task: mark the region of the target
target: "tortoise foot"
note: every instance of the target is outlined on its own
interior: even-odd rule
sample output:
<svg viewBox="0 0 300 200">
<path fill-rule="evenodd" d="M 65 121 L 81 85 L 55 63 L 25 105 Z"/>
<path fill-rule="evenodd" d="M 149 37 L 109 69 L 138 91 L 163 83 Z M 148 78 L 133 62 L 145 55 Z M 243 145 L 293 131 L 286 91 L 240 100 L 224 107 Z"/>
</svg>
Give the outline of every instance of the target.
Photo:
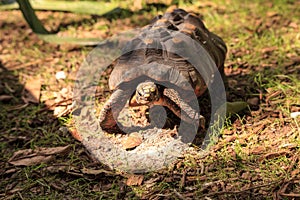
<svg viewBox="0 0 300 200">
<path fill-rule="evenodd" d="M 107 127 L 102 127 L 102 131 L 103 130 L 108 133 L 115 134 L 125 134 L 125 132 L 117 125 L 113 125 L 115 126 Z"/>
</svg>

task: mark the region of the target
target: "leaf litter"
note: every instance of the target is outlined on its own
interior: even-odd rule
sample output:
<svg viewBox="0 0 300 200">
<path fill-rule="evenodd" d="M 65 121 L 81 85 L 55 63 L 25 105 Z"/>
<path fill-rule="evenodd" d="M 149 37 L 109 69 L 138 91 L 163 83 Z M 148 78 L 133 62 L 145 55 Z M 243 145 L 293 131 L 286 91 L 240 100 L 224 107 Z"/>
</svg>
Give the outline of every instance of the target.
<svg viewBox="0 0 300 200">
<path fill-rule="evenodd" d="M 236 40 L 225 35 L 226 42 L 234 44 L 229 48 L 229 57 L 225 69 L 226 74 L 230 82 L 229 87 L 229 99 L 248 101 L 257 107 L 249 114 L 230 122 L 230 126 L 225 130 L 219 143 L 214 147 L 208 155 L 199 157 L 196 151 L 190 152 L 180 159 L 168 170 L 147 174 L 142 178 L 126 175 L 119 176 L 118 172 L 106 173 L 111 171 L 97 162 L 84 150 L 82 146 L 71 139 L 64 139 L 63 144 L 76 143 L 76 159 L 72 160 L 68 157 L 61 158 L 47 150 L 39 150 L 35 152 L 30 148 L 28 140 L 36 142 L 46 136 L 44 131 L 35 131 L 31 133 L 18 128 L 22 125 L 29 124 L 22 121 L 23 110 L 31 108 L 32 104 L 25 104 L 21 99 L 20 90 L 12 76 L 7 76 L 8 81 L 0 82 L 0 94 L 4 99 L 2 103 L 11 107 L 4 107 L 11 112 L 5 116 L 17 129 L 1 123 L 1 134 L 2 129 L 6 131 L 0 142 L 7 141 L 13 146 L 6 146 L 5 157 L 0 160 L 2 167 L 1 174 L 3 178 L 0 192 L 2 197 L 6 196 L 31 198 L 42 195 L 49 198 L 51 195 L 44 186 L 35 183 L 26 186 L 18 185 L 27 182 L 21 172 L 26 170 L 21 165 L 33 166 L 46 162 L 51 166 L 46 166 L 40 170 L 34 170 L 28 175 L 32 179 L 40 179 L 45 175 L 45 179 L 51 179 L 51 169 L 56 178 L 50 185 L 50 192 L 58 192 L 61 198 L 82 194 L 91 195 L 79 186 L 72 185 L 72 181 L 86 180 L 91 183 L 79 182 L 95 194 L 99 191 L 108 198 L 112 196 L 121 194 L 130 198 L 134 190 L 140 190 L 133 195 L 142 199 L 175 198 L 213 198 L 224 199 L 237 198 L 242 199 L 250 196 L 254 199 L 273 198 L 298 198 L 300 193 L 299 128 L 299 117 L 292 119 L 289 114 L 300 112 L 299 100 L 287 99 L 293 96 L 293 89 L 287 93 L 277 88 L 270 90 L 256 82 L 253 77 L 259 74 L 263 75 L 261 84 L 268 84 L 268 79 L 281 80 L 275 83 L 286 82 L 282 85 L 292 85 L 290 80 L 285 80 L 271 75 L 278 69 L 283 70 L 285 75 L 294 76 L 299 79 L 299 50 L 287 38 L 296 38 L 299 21 L 289 18 L 277 11 L 270 11 L 262 15 L 269 17 L 257 16 L 253 17 L 254 13 L 250 13 L 247 25 L 256 24 L 255 29 L 248 29 L 249 37 L 245 41 L 249 42 L 250 48 L 237 46 L 244 38 Z M 78 67 L 79 63 L 69 64 L 72 56 L 83 57 L 80 49 L 72 47 L 65 48 L 58 45 L 45 44 L 32 34 L 21 19 L 21 15 L 16 11 L 9 11 L 7 15 L 0 15 L 3 34 L 1 46 L 9 46 L 13 48 L 0 48 L 2 65 L 11 70 L 19 69 L 19 73 L 36 72 L 38 68 L 45 67 L 55 79 L 46 84 L 46 76 L 42 77 L 41 102 L 54 109 L 59 106 L 66 107 L 71 104 L 68 96 L 59 93 L 69 86 L 64 79 L 56 82 L 55 73 L 63 69 L 50 70 L 54 66 L 59 66 L 59 61 L 70 67 Z M 34 42 L 47 47 L 51 58 L 34 58 L 30 52 L 21 53 L 16 50 L 22 49 L 21 43 L 29 49 Z M 280 33 L 284 43 L 280 46 L 268 44 L 261 48 L 255 49 L 255 40 L 260 40 L 271 29 L 277 37 Z M 59 14 L 50 12 L 39 13 L 47 23 L 52 21 L 48 16 L 54 14 L 58 20 L 50 25 L 54 30 L 58 22 L 68 18 L 68 13 Z M 207 9 L 202 16 L 206 16 L 208 11 L 214 14 L 223 6 L 218 3 L 204 3 L 198 9 Z M 133 26 L 127 17 L 125 24 L 121 19 L 114 24 L 110 24 L 111 31 L 116 31 Z M 222 10 L 222 18 L 229 19 L 237 14 L 228 8 Z M 260 61 L 252 61 L 245 57 L 253 52 L 259 52 Z M 279 53 L 287 42 L 292 50 L 285 49 L 286 56 L 281 62 Z M 55 138 L 45 145 L 49 146 L 59 146 Z M 265 5 L 270 9 L 274 9 L 274 3 L 262 3 L 262 9 Z M 14 31 L 19 43 L 10 43 Z M 111 186 L 122 188 L 124 193 L 115 192 Z M 216 24 L 215 29 L 224 29 L 224 34 L 230 33 L 225 26 L 220 28 Z M 293 11 L 297 3 L 287 2 L 285 6 L 292 6 Z M 103 90 L 99 98 L 104 98 L 109 94 Z M 25 27 L 23 34 L 18 33 L 18 27 Z M 70 133 L 62 133 L 62 138 L 70 137 Z M 105 37 L 109 34 L 99 30 L 100 35 Z M 12 59 L 11 55 L 17 54 L 21 55 L 16 59 Z M 16 166 L 6 163 L 8 161 L 15 162 Z M 67 55 L 62 53 L 62 49 L 69 51 Z M 57 166 L 61 162 L 68 162 L 63 166 Z M 79 24 L 80 30 L 84 32 L 84 27 Z M 70 110 L 60 116 L 67 116 Z M 238 30 L 244 34 L 243 27 Z M 60 94 L 54 97 L 53 92 Z M 47 124 L 48 119 L 41 122 Z M 100 23 L 106 23 L 104 18 Z M 25 151 L 15 151 L 20 148 Z M 49 93 L 50 98 L 44 96 Z M 69 148 L 68 153 L 73 153 Z M 8 21 L 7 25 L 2 22 Z M 96 182 L 92 181 L 96 177 Z"/>
<path fill-rule="evenodd" d="M 31 149 L 27 149 L 21 150 L 14 152 L 13 156 L 8 160 L 9 163 L 15 166 L 28 166 L 37 165 L 42 163 L 46 163 L 52 161 L 58 155 L 62 155 L 68 153 L 70 150 L 70 146 L 66 146 L 62 147 L 42 148 Z"/>
</svg>

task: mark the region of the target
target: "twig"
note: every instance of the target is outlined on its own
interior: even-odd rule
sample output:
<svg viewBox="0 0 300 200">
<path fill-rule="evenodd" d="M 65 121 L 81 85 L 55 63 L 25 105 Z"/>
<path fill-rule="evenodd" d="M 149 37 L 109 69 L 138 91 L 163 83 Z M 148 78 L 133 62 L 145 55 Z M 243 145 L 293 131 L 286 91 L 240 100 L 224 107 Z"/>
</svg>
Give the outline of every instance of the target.
<svg viewBox="0 0 300 200">
<path fill-rule="evenodd" d="M 238 194 L 242 193 L 255 189 L 264 187 L 276 184 L 281 181 L 277 181 L 277 182 L 270 183 L 262 185 L 261 185 L 250 187 L 246 189 L 238 191 L 226 191 L 214 192 L 199 196 L 199 198 L 201 198 L 205 197 L 218 195 L 231 194 Z"/>
<path fill-rule="evenodd" d="M 63 103 L 70 101 L 71 101 L 69 104 L 65 105 L 66 106 L 72 104 L 72 100 L 74 98 L 67 98 L 69 99 L 65 99 L 53 104 L 49 106 L 47 106 L 37 111 L 37 113 L 41 113 L 50 109 L 54 107 L 58 106 Z"/>
<path fill-rule="evenodd" d="M 291 180 L 285 182 L 285 183 L 279 190 L 277 194 L 280 196 L 293 197 L 300 197 L 300 194 L 290 193 L 285 193 L 288 187 L 291 183 L 296 183 L 298 182 L 297 178 L 295 181 L 295 179 L 291 179 Z"/>
<path fill-rule="evenodd" d="M 280 193 L 280 196 L 291 197 L 300 197 L 300 194 L 290 193 L 291 194 L 285 193 Z"/>
<path fill-rule="evenodd" d="M 16 70 L 29 67 L 35 65 L 36 65 L 43 62 L 48 61 L 50 60 L 48 59 L 44 60 L 40 59 L 41 60 L 37 60 L 29 62 L 28 62 L 21 64 L 17 64 L 7 68 L 9 69 L 7 70 L 13 71 L 11 70 Z"/>
<path fill-rule="evenodd" d="M 50 109 L 54 107 L 59 106 L 63 103 L 70 101 L 71 101 L 71 102 L 63 106 L 67 106 L 73 103 L 72 100 L 77 97 L 73 97 L 71 98 L 65 99 L 58 102 L 54 103 L 51 105 L 45 107 L 37 111 L 37 113 L 41 113 Z M 102 96 L 102 94 L 95 94 L 95 98 L 98 97 Z"/>
<path fill-rule="evenodd" d="M 24 200 L 24 199 L 21 193 L 18 191 L 17 193 L 22 200 Z"/>
<path fill-rule="evenodd" d="M 183 173 L 180 183 L 180 188 L 183 188 L 185 184 L 186 178 L 186 176 L 187 170 L 184 170 Z"/>
<path fill-rule="evenodd" d="M 210 182 L 204 184 L 205 187 L 208 187 L 215 184 L 218 184 L 225 181 L 223 180 L 219 180 Z M 235 181 L 239 179 L 237 178 L 231 178 L 227 179 L 227 181 Z"/>
<path fill-rule="evenodd" d="M 181 200 L 186 200 L 186 198 L 181 195 L 175 188 L 174 190 L 173 190 L 175 195 Z"/>
</svg>

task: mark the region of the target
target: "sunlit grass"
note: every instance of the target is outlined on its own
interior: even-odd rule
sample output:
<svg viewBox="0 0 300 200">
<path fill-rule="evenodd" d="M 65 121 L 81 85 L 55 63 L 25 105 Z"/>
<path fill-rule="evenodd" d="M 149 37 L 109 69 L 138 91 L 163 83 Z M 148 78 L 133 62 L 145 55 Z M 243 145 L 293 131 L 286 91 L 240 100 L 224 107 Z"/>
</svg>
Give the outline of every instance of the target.
<svg viewBox="0 0 300 200">
<path fill-rule="evenodd" d="M 192 4 L 181 1 L 178 3 L 184 8 L 190 9 L 203 15 L 204 21 L 208 29 L 220 35 L 228 45 L 229 52 L 227 58 L 227 63 L 233 63 L 233 69 L 237 70 L 241 67 L 239 63 L 246 63 L 250 66 L 245 78 L 255 90 L 250 96 L 259 96 L 259 90 L 262 96 L 260 107 L 263 111 L 267 109 L 282 112 L 282 120 L 278 117 L 267 120 L 264 127 L 255 131 L 252 122 L 261 117 L 255 113 L 247 118 L 235 114 L 236 122 L 229 118 L 225 120 L 225 125 L 221 131 L 228 132 L 233 135 L 221 134 L 219 141 L 225 143 L 218 150 L 210 152 L 206 155 L 187 154 L 179 161 L 180 165 L 170 168 L 167 172 L 151 173 L 145 175 L 145 180 L 141 186 L 124 186 L 127 179 L 117 176 L 107 176 L 103 174 L 96 176 L 81 175 L 79 169 L 84 167 L 91 168 L 97 164 L 85 157 L 87 153 L 78 142 L 71 138 L 70 133 L 59 130 L 63 126 L 69 127 L 72 123 L 72 115 L 61 117 L 58 121 L 50 119 L 51 114 L 38 113 L 41 107 L 32 105 L 20 110 L 9 110 L 15 106 L 0 103 L 1 111 L 0 115 L 1 131 L 7 140 L 17 136 L 21 138 L 19 142 L 0 143 L 0 151 L 3 155 L 0 160 L 5 163 L 14 152 L 20 149 L 71 145 L 71 150 L 64 158 L 58 158 L 57 163 L 69 166 L 69 171 L 52 173 L 46 170 L 51 164 L 43 164 L 30 167 L 17 168 L 14 176 L 18 178 L 19 183 L 16 188 L 22 188 L 13 198 L 42 199 L 63 199 L 67 197 L 76 199 L 121 199 L 120 190 L 126 190 L 128 200 L 137 197 L 143 197 L 144 194 L 154 192 L 156 198 L 164 198 L 167 192 L 176 190 L 181 193 L 194 193 L 196 197 L 213 190 L 210 187 L 202 192 L 203 187 L 208 184 L 218 188 L 223 187 L 218 182 L 228 183 L 234 188 L 226 188 L 230 191 L 243 190 L 246 183 L 256 185 L 291 179 L 291 170 L 297 169 L 297 165 L 288 168 L 292 163 L 292 157 L 299 152 L 300 142 L 300 128 L 299 117 L 294 119 L 290 118 L 291 106 L 300 106 L 300 89 L 299 74 L 287 74 L 285 67 L 291 56 L 299 56 L 300 34 L 288 25 L 272 26 L 258 30 L 261 26 L 265 26 L 271 15 L 278 15 L 293 22 L 299 22 L 299 6 L 292 5 L 290 0 L 283 0 L 269 1 L 257 0 L 244 2 L 236 0 L 215 0 L 211 1 L 198 1 Z M 82 58 L 90 52 L 89 48 L 72 49 L 55 46 L 48 49 L 47 44 L 36 44 L 30 49 L 24 49 L 12 56 L 16 62 L 25 63 L 29 60 L 53 57 L 57 60 L 53 66 L 44 63 L 33 70 L 22 69 L 11 73 L 23 80 L 26 76 L 40 74 L 44 81 L 43 90 L 57 86 L 48 84 L 47 80 L 53 79 L 56 71 L 75 72 L 80 58 L 75 55 L 70 55 L 70 51 L 79 51 Z M 153 7 L 147 10 L 135 13 L 122 19 L 115 18 L 108 24 L 107 19 L 101 19 L 104 23 L 96 24 L 92 27 L 107 35 L 116 33 L 123 22 L 126 26 L 121 28 L 138 27 L 145 25 L 157 14 L 162 14 L 164 10 Z M 195 181 L 186 186 L 181 186 L 181 179 L 185 169 L 188 176 L 193 176 Z M 76 36 L 80 24 L 60 29 Z M 265 154 L 290 150 L 292 154 L 287 153 L 263 160 Z M 62 179 L 63 192 L 56 189 L 50 184 Z M 61 82 L 56 82 L 58 88 L 63 87 L 74 81 L 68 79 Z M 4 188 L 13 183 L 13 179 L 2 181 L 0 186 Z M 278 189 L 279 187 L 268 186 L 264 188 L 269 194 Z M 269 129 L 273 131 L 270 136 L 277 136 L 270 139 L 262 139 Z M 17 47 L 18 40 L 13 38 L 8 49 Z M 82 25 L 83 29 L 89 30 L 94 21 Z M 156 176 L 161 178 L 148 185 L 146 181 Z M 285 127 L 289 127 L 287 135 L 279 134 Z M 262 49 L 276 47 L 272 51 L 265 53 Z M 232 135 L 237 138 L 228 142 L 223 142 Z M 278 96 L 270 97 L 266 102 L 266 98 L 276 92 L 280 92 Z M 17 106 L 23 102 L 14 96 Z M 15 19 L 9 18 L 8 23 L 14 23 Z M 29 37 L 24 34 L 24 41 L 28 41 Z M 103 103 L 98 103 L 97 108 L 103 107 Z M 235 51 L 243 51 L 238 55 L 234 55 Z M 40 124 L 40 121 L 47 121 L 50 123 Z M 256 148 L 264 147 L 260 152 Z M 51 55 L 55 49 L 57 54 Z M 46 19 L 50 21 L 56 18 Z M 252 153 L 255 149 L 258 153 Z"/>
</svg>

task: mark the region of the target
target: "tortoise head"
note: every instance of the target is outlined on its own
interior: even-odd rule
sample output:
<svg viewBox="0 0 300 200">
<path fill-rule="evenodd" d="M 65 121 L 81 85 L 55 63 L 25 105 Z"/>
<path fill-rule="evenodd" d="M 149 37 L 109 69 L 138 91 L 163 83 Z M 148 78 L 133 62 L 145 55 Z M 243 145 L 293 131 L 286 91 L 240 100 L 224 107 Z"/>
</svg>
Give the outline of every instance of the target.
<svg viewBox="0 0 300 200">
<path fill-rule="evenodd" d="M 139 84 L 138 85 L 136 89 L 135 96 L 136 99 L 135 99 L 138 104 L 144 105 L 150 103 L 159 99 L 160 97 L 157 85 L 153 82 L 147 81 L 148 82 L 143 82 Z"/>
</svg>

